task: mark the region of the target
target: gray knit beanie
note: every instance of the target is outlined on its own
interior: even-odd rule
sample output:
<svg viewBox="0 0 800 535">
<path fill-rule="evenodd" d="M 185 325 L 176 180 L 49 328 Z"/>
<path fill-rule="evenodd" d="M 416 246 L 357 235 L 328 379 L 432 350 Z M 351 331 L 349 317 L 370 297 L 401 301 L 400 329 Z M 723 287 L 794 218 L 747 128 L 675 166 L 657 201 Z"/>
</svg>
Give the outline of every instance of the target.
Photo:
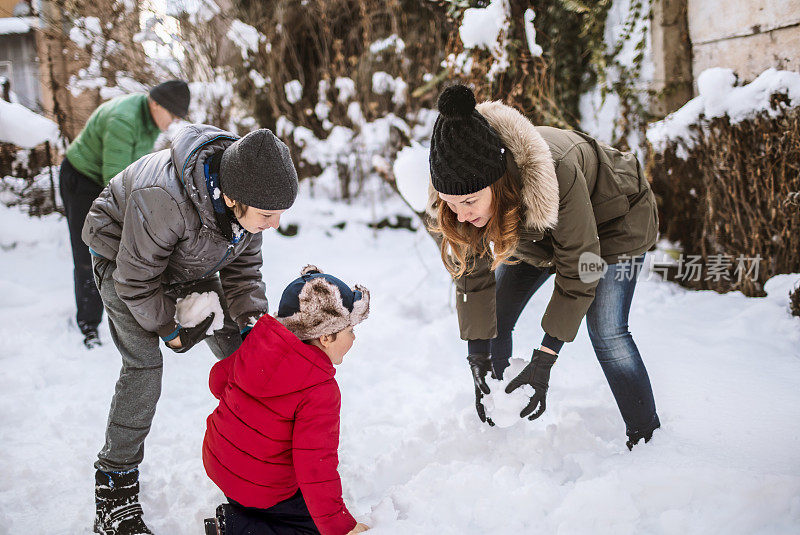
<svg viewBox="0 0 800 535">
<path fill-rule="evenodd" d="M 285 210 L 292 206 L 296 198 L 298 190 L 298 177 L 287 146 L 268 129 L 259 129 L 246 135 L 227 147 L 223 153 L 220 165 L 220 187 L 223 193 L 232 199 L 252 207 L 264 210 Z"/>
</svg>

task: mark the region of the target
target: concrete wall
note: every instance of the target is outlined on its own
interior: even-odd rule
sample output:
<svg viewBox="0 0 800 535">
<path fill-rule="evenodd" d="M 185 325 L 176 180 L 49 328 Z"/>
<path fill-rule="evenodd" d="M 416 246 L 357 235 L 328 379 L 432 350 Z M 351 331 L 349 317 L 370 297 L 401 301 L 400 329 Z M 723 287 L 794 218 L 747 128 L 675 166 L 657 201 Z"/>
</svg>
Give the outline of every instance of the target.
<svg viewBox="0 0 800 535">
<path fill-rule="evenodd" d="M 656 93 L 651 103 L 651 112 L 658 116 L 663 116 L 679 108 L 693 97 L 692 52 L 688 32 L 686 0 L 655 0 L 652 7 L 651 31 L 652 57 L 654 69 L 653 73 L 652 88 Z"/>
<path fill-rule="evenodd" d="M 0 35 L 0 75 L 9 78 L 11 85 L 11 90 L 23 106 L 36 111 L 41 111 L 40 76 L 35 37 L 33 31 L 23 34 L 12 34 Z"/>
<path fill-rule="evenodd" d="M 693 56 L 692 72 L 695 80 L 702 71 L 711 67 L 731 67 L 739 76 L 741 80 L 750 81 L 769 67 L 796 71 L 800 70 L 800 0 L 686 0 L 688 24 Z"/>
</svg>

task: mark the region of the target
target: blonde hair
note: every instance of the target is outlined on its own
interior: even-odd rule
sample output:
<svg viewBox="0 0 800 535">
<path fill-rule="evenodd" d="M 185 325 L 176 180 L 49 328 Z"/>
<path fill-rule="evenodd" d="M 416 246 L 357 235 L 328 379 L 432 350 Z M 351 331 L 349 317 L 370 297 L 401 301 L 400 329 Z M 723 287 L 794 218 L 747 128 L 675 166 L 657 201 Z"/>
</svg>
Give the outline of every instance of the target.
<svg viewBox="0 0 800 535">
<path fill-rule="evenodd" d="M 441 198 L 437 197 L 433 204 L 433 208 L 436 214 L 436 221 L 429 226 L 431 231 L 442 235 L 440 250 L 443 263 L 452 276 L 457 278 L 474 269 L 474 258 L 486 256 L 492 257 L 491 270 L 495 270 L 501 263 L 518 263 L 510 259 L 516 248 L 519 241 L 519 228 L 521 220 L 521 186 L 507 172 L 490 186 L 492 195 L 490 219 L 484 227 L 479 228 L 469 223 L 462 223 L 458 221 L 456 213 L 451 210 Z"/>
</svg>

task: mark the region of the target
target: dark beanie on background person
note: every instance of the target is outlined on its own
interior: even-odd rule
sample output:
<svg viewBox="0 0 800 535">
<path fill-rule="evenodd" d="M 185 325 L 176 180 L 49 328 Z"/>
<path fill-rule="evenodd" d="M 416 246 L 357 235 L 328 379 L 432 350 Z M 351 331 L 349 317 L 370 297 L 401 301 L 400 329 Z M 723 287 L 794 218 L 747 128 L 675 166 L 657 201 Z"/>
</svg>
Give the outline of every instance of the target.
<svg viewBox="0 0 800 535">
<path fill-rule="evenodd" d="M 429 160 L 432 184 L 435 190 L 441 193 L 453 195 L 465 195 L 474 193 L 496 182 L 506 171 L 505 149 L 498 134 L 475 108 L 476 104 L 474 93 L 466 86 L 458 84 L 447 88 L 439 95 L 437 106 L 440 114 L 435 123 L 431 140 Z"/>
<path fill-rule="evenodd" d="M 298 178 L 288 147 L 268 129 L 259 129 L 244 136 L 226 148 L 222 156 L 220 166 L 220 188 L 225 195 L 248 206 L 264 210 L 285 210 L 292 206 L 296 198 L 298 190 Z"/>
<path fill-rule="evenodd" d="M 185 81 L 176 79 L 167 81 L 153 87 L 149 92 L 150 98 L 176 116 L 183 119 L 187 116 L 190 100 L 190 93 L 188 85 Z"/>
</svg>

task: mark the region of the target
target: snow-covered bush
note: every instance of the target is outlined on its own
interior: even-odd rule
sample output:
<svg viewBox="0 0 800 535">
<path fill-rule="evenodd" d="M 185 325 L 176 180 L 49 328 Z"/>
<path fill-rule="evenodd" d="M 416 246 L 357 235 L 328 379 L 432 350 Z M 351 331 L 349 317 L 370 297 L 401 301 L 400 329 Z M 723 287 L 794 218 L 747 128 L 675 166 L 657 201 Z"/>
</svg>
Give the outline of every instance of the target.
<svg viewBox="0 0 800 535">
<path fill-rule="evenodd" d="M 0 100 L 0 202 L 9 205 L 23 204 L 28 206 L 30 215 L 42 215 L 56 210 L 55 178 L 52 163 L 58 161 L 63 148 L 60 131 L 56 123 L 18 104 Z"/>
<path fill-rule="evenodd" d="M 145 53 L 140 21 L 143 11 L 141 3 L 121 0 L 72 0 L 66 3 L 54 3 L 47 11 L 46 23 L 42 29 L 51 77 L 46 78 L 55 99 L 55 116 L 61 130 L 70 139 L 75 137 L 94 108 L 103 102 L 117 96 L 147 89 L 160 75 L 153 62 Z"/>
<path fill-rule="evenodd" d="M 273 129 L 290 146 L 301 177 L 315 177 L 315 190 L 340 198 L 349 198 L 359 194 L 373 177 L 380 183 L 374 161 L 392 161 L 396 152 L 412 140 L 425 142 L 430 133 L 429 109 L 434 107 L 439 88 L 432 84 L 422 95 L 413 91 L 427 84 L 431 72 L 437 72 L 445 55 L 448 41 L 456 28 L 443 9 L 433 3 L 404 0 L 381 1 L 373 0 L 309 0 L 301 3 L 292 0 L 241 5 L 233 15 L 257 31 L 264 53 L 249 52 L 238 71 L 234 91 L 249 105 L 258 124 Z"/>
<path fill-rule="evenodd" d="M 660 198 L 661 234 L 682 246 L 684 255 L 699 255 L 705 268 L 698 280 L 682 280 L 687 286 L 722 291 L 740 289 L 747 295 L 764 295 L 763 283 L 773 275 L 800 272 L 800 192 L 800 73 L 768 69 L 749 84 L 740 84 L 731 69 L 714 68 L 703 72 L 698 78 L 699 95 L 665 119 L 650 125 L 646 136 L 652 147 L 650 165 L 653 178 L 653 189 Z M 740 278 L 732 274 L 735 265 L 727 266 L 723 278 L 706 272 L 719 258 L 759 259 L 757 278 Z"/>
</svg>

